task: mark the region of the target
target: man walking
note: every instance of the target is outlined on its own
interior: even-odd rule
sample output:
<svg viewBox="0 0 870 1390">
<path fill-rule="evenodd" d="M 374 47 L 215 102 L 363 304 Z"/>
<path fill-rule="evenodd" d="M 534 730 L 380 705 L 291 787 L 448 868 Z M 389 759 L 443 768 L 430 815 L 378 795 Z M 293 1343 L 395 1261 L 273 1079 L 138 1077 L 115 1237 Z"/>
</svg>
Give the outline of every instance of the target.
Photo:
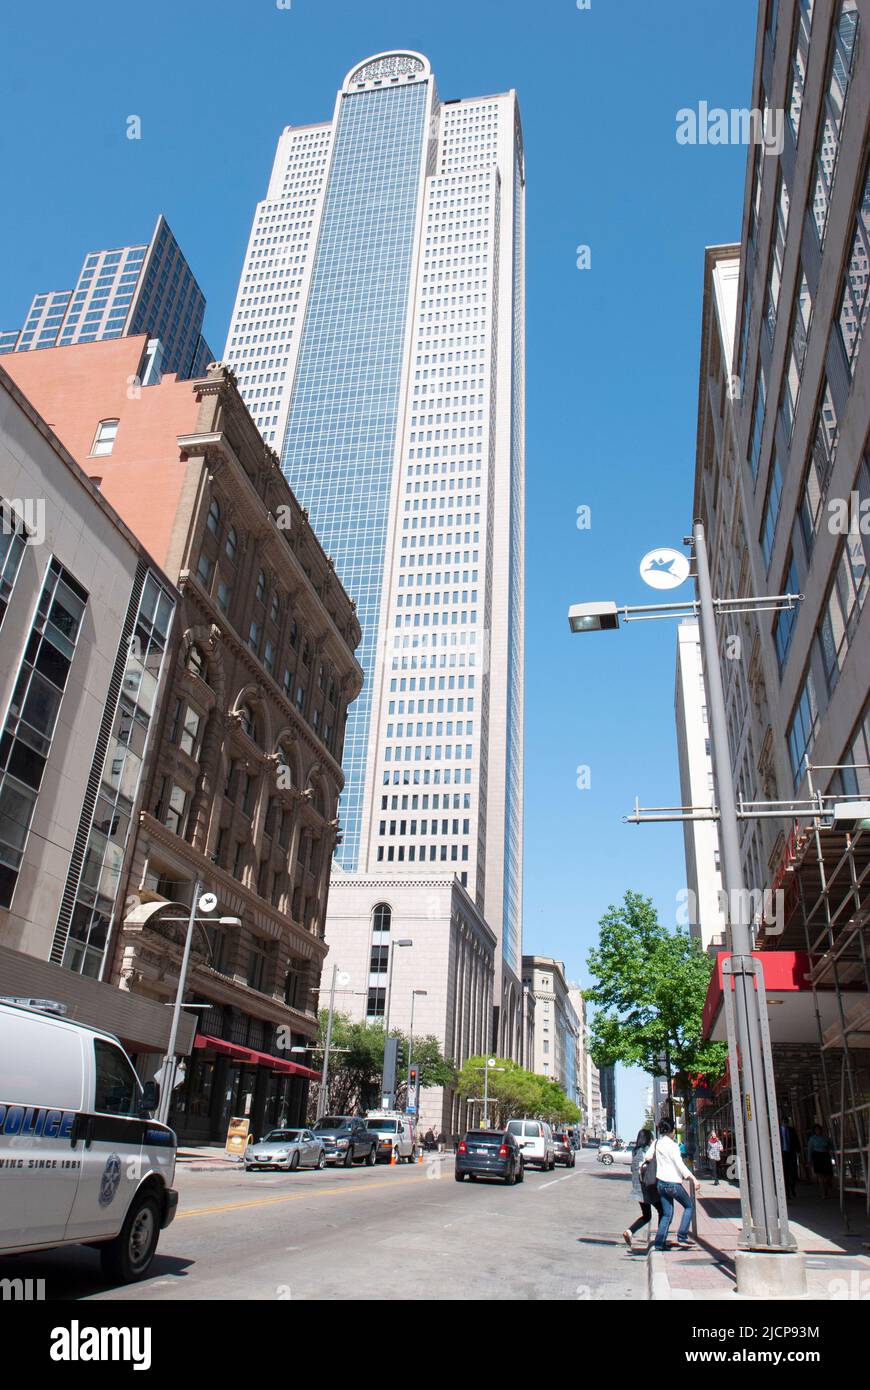
<svg viewBox="0 0 870 1390">
<path fill-rule="evenodd" d="M 700 1182 L 687 1167 L 673 1138 L 673 1124 L 665 1118 L 658 1125 L 658 1138 L 649 1147 L 644 1157 L 644 1167 L 641 1171 L 641 1179 L 645 1181 L 651 1164 L 655 1161 L 655 1174 L 662 1211 L 653 1247 L 661 1252 L 667 1248 L 666 1241 L 673 1215 L 675 1202 L 682 1206 L 683 1210 L 676 1242 L 679 1248 L 691 1248 L 690 1232 L 694 1200 L 686 1191 L 682 1183 L 687 1182 L 694 1188 L 696 1193 L 700 1193 Z"/>
</svg>

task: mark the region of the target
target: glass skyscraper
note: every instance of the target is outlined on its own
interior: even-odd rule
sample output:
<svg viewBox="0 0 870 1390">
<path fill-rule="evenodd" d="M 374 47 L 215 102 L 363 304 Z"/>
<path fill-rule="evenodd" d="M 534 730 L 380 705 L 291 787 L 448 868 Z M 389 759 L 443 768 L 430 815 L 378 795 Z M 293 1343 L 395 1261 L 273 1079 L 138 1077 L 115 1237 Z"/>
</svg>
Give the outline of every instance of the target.
<svg viewBox="0 0 870 1390">
<path fill-rule="evenodd" d="M 150 241 L 141 245 L 91 252 L 85 257 L 73 291 L 36 293 L 21 330 L 0 333 L 0 354 L 109 339 L 143 333 L 161 341 L 160 370 L 187 378 L 201 374 L 213 357 L 201 334 L 206 300 L 165 218 L 160 214 Z"/>
<path fill-rule="evenodd" d="M 347 873 L 417 879 L 455 872 L 500 938 L 502 959 L 517 974 L 521 964 L 523 686 L 524 338 L 524 173 L 521 125 L 515 92 L 441 103 L 429 64 L 422 55 L 401 50 L 369 58 L 347 74 L 329 124 L 285 128 L 280 138 L 267 194 L 256 211 L 225 351 L 246 401 L 358 608 L 364 639 L 358 653 L 367 680 L 347 722 L 338 866 Z"/>
</svg>

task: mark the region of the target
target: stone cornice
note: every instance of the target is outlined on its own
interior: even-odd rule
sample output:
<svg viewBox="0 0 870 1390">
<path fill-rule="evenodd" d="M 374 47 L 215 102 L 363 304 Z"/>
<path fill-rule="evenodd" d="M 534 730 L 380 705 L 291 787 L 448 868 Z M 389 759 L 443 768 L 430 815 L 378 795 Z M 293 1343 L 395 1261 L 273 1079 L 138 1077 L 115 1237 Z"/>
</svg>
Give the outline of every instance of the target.
<svg viewBox="0 0 870 1390">
<path fill-rule="evenodd" d="M 202 457 L 207 466 L 219 477 L 222 485 L 245 514 L 247 528 L 268 537 L 270 542 L 270 554 L 283 558 L 288 570 L 300 586 L 307 587 L 334 637 L 347 652 L 353 652 L 323 607 L 323 601 L 314 578 L 309 579 L 298 556 L 257 490 L 223 430 L 177 437 L 179 449 L 189 456 Z M 342 599 L 348 621 L 356 621 L 355 605 L 343 587 L 311 527 L 306 513 L 299 505 L 282 474 L 277 470 L 286 498 L 286 504 L 295 513 L 299 529 L 310 534 L 321 555 L 324 575 L 338 591 Z M 222 468 L 215 460 L 214 454 L 227 465 Z"/>
</svg>

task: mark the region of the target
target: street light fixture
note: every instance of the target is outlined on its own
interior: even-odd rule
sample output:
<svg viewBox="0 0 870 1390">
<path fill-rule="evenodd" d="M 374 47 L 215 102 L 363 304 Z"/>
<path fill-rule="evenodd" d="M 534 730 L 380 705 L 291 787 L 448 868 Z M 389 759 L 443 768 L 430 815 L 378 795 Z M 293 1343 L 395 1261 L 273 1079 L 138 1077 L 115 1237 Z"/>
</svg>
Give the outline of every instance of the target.
<svg viewBox="0 0 870 1390">
<path fill-rule="evenodd" d="M 592 631 L 611 630 L 619 627 L 619 618 L 616 604 L 608 601 L 572 605 L 569 609 L 569 624 L 572 632 L 576 633 Z"/>
<path fill-rule="evenodd" d="M 611 601 L 574 605 L 568 611 L 571 632 L 617 629 L 620 614 L 628 621 L 690 614 L 700 620 L 721 840 L 723 874 L 728 892 L 732 956 L 728 964 L 734 983 L 736 1030 L 729 1029 L 729 1049 L 735 1098 L 735 1126 L 740 1156 L 740 1188 L 743 1223 L 741 1251 L 795 1252 L 795 1239 L 790 1235 L 781 1164 L 776 1102 L 766 1014 L 762 1017 L 765 996 L 761 963 L 753 958 L 748 902 L 740 853 L 736 796 L 731 769 L 729 739 L 716 629 L 716 615 L 793 609 L 803 596 L 799 594 L 713 599 L 704 527 L 698 520 L 685 543 L 694 545 L 698 596 L 689 602 L 620 607 Z"/>
</svg>

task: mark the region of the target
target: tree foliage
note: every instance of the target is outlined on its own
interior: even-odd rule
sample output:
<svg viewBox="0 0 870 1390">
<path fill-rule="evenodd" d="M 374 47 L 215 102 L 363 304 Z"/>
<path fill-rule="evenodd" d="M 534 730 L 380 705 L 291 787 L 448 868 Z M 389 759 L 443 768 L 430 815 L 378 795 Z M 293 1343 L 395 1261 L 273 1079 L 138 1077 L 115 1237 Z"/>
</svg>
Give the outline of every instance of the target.
<svg viewBox="0 0 870 1390">
<path fill-rule="evenodd" d="M 670 930 L 660 923 L 650 898 L 627 890 L 620 906 L 611 906 L 601 919 L 598 946 L 588 953 L 588 969 L 596 983 L 584 996 L 597 1007 L 591 1026 L 591 1055 L 598 1066 L 620 1063 L 639 1066 L 653 1076 L 661 1074 L 663 1057 L 667 1052 L 673 1071 L 718 1076 L 725 1067 L 726 1045 L 702 1041 L 702 1014 L 713 964 L 696 939 L 680 928 Z"/>
<path fill-rule="evenodd" d="M 554 1081 L 526 1070 L 510 1059 L 496 1058 L 496 1066 L 489 1069 L 488 1091 L 489 1101 L 488 1111 L 490 1122 L 496 1127 L 503 1127 L 511 1117 L 526 1116 L 543 1119 L 553 1123 L 579 1123 L 582 1113 L 566 1096 L 561 1087 Z M 463 1099 L 482 1099 L 484 1092 L 484 1068 L 487 1058 L 476 1056 L 468 1059 L 456 1077 L 456 1089 Z"/>
</svg>

